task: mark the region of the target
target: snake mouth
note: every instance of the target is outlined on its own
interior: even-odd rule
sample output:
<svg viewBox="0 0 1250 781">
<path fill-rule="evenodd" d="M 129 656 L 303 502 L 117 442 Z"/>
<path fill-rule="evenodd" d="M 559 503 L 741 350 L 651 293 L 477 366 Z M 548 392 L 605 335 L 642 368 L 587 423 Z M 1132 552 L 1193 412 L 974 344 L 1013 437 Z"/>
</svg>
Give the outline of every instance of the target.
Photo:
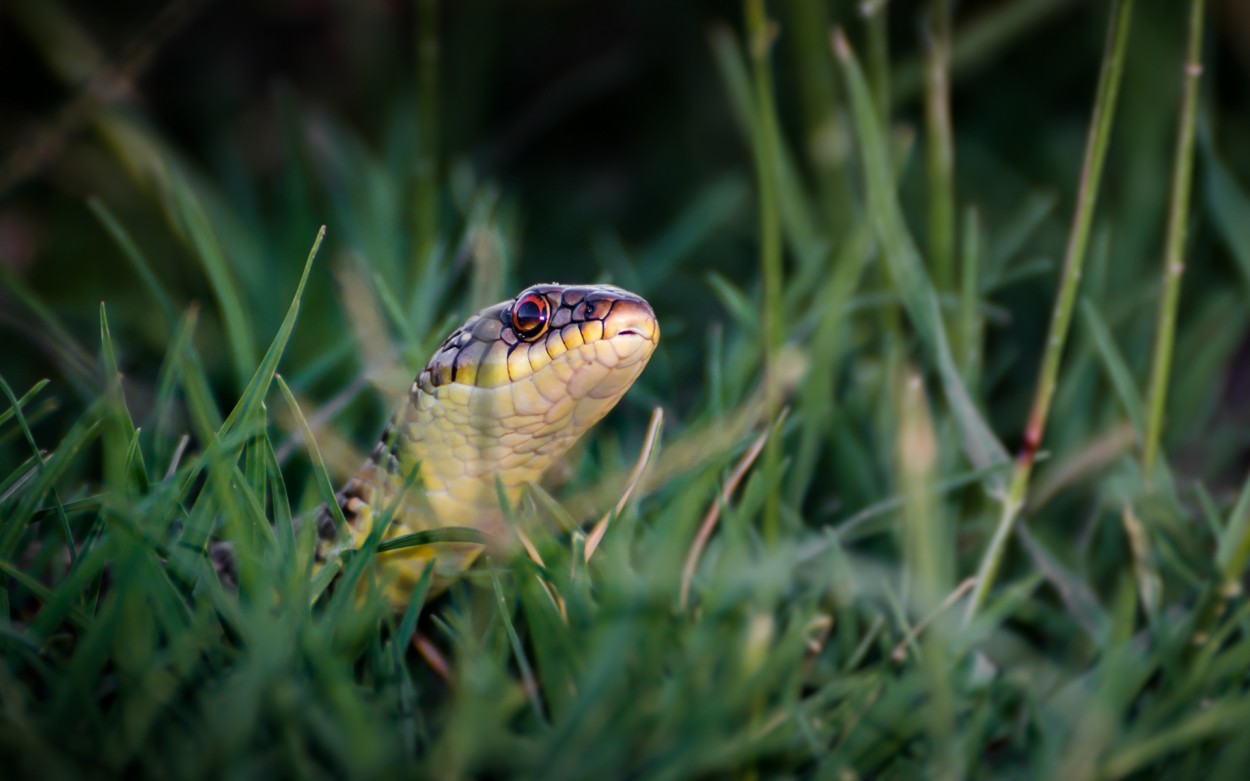
<svg viewBox="0 0 1250 781">
<path fill-rule="evenodd" d="M 613 303 L 611 310 L 604 322 L 604 337 L 611 338 L 627 337 L 639 339 L 654 344 L 659 338 L 659 324 L 651 307 L 646 301 L 632 297 L 621 297 Z"/>
</svg>

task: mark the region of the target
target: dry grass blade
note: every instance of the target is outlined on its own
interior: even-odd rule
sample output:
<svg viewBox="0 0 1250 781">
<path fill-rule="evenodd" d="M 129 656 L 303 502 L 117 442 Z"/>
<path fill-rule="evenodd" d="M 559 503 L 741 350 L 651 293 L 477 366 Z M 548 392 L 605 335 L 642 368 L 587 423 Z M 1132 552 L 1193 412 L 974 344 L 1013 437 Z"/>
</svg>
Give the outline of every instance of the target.
<svg viewBox="0 0 1250 781">
<path fill-rule="evenodd" d="M 923 631 L 942 613 L 948 610 L 975 585 L 975 578 L 968 578 L 963 581 L 937 606 L 918 623 L 911 627 L 905 636 L 898 643 L 891 654 L 891 660 L 897 664 L 902 663 L 907 657 L 907 648 L 915 642 Z"/>
<path fill-rule="evenodd" d="M 1133 566 L 1142 605 L 1149 617 L 1154 618 L 1158 615 L 1161 603 L 1162 581 L 1156 564 L 1149 532 L 1135 512 L 1130 504 L 1124 503 L 1121 519 L 1133 558 Z"/>
<path fill-rule="evenodd" d="M 1023 513 L 1030 515 L 1036 513 L 1058 494 L 1082 481 L 1089 480 L 1103 471 L 1131 449 L 1137 441 L 1137 434 L 1132 424 L 1122 422 L 1086 441 L 1064 458 L 1036 484 L 1028 499 Z"/>
<path fill-rule="evenodd" d="M 663 409 L 657 406 L 653 411 L 646 436 L 638 459 L 629 476 L 625 489 L 614 507 L 602 517 L 588 536 L 585 548 L 585 560 L 588 564 L 590 559 L 602 540 L 612 519 L 620 515 L 640 482 L 655 450 L 663 423 Z"/>
<path fill-rule="evenodd" d="M 760 434 L 737 464 L 716 500 L 708 510 L 701 523 L 683 566 L 680 595 L 680 604 L 683 610 L 688 606 L 689 593 L 696 568 L 709 539 L 717 524 L 722 507 L 730 498 L 739 484 L 760 454 L 773 431 L 783 422 L 788 412 L 788 408 L 784 408 L 776 425 Z"/>
<path fill-rule="evenodd" d="M 546 564 L 537 548 L 527 534 L 521 528 L 516 528 L 515 531 L 520 542 L 531 560 L 541 568 L 546 569 Z M 539 581 L 563 619 L 567 624 L 568 618 L 566 604 L 561 596 L 549 582 L 539 576 Z"/>
<path fill-rule="evenodd" d="M 435 673 L 446 682 L 452 683 L 452 675 L 450 665 L 446 658 L 433 642 L 426 636 L 418 632 L 414 635 L 413 644 L 421 656 Z"/>
</svg>

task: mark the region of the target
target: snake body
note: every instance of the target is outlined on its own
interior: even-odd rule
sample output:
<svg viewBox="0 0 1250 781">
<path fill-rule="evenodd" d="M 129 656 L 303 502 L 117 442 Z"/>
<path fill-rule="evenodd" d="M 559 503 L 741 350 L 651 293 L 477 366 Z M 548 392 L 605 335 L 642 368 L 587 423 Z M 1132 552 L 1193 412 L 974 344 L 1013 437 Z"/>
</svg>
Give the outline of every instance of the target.
<svg viewBox="0 0 1250 781">
<path fill-rule="evenodd" d="M 319 558 L 330 556 L 335 547 L 359 547 L 369 535 L 376 519 L 396 507 L 386 538 L 447 526 L 467 526 L 497 537 L 505 530 L 499 493 L 513 506 L 528 483 L 537 481 L 587 430 L 608 413 L 640 375 L 659 341 L 659 326 L 651 306 L 641 297 L 615 286 L 547 284 L 529 287 L 512 299 L 488 307 L 469 318 L 443 341 L 417 378 L 367 461 L 335 497 L 350 528 L 339 531 L 327 507 L 319 516 Z M 389 581 L 388 596 L 400 603 L 431 559 L 436 559 L 436 587 L 469 565 L 482 546 L 463 542 L 408 547 L 380 554 L 380 564 Z"/>
</svg>

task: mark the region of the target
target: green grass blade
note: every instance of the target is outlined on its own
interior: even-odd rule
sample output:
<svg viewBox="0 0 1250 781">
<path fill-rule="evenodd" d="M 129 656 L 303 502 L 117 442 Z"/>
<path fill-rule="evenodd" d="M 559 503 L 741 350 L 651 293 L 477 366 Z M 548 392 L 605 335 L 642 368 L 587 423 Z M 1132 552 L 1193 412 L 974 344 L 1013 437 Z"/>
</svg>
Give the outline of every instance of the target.
<svg viewBox="0 0 1250 781">
<path fill-rule="evenodd" d="M 241 386 L 256 361 L 252 324 L 225 252 L 205 212 L 183 177 L 175 173 L 170 173 L 170 190 L 187 238 L 203 267 L 218 303 L 237 379 Z"/>
<path fill-rule="evenodd" d="M 217 436 L 224 436 L 241 421 L 249 419 L 259 408 L 264 400 L 291 335 L 299 312 L 302 296 L 315 258 L 325 236 L 325 226 L 321 227 L 309 253 L 292 301 L 279 329 L 260 364 L 256 369 L 236 405 L 221 426 Z"/>
<path fill-rule="evenodd" d="M 1009 456 L 977 408 L 966 388 L 952 356 L 936 295 L 905 224 L 895 193 L 895 187 L 882 129 L 878 123 L 873 102 L 862 73 L 844 38 L 838 32 L 835 36 L 835 51 L 842 65 L 848 87 L 853 114 L 863 152 L 862 162 L 868 189 L 870 211 L 892 278 L 915 328 L 941 378 L 945 398 L 957 422 L 966 454 L 975 467 L 985 469 L 1007 461 Z M 1003 486 L 1000 474 L 993 472 L 988 484 L 992 492 L 1001 493 Z"/>
<path fill-rule="evenodd" d="M 97 220 L 114 241 L 124 256 L 131 265 L 157 304 L 165 320 L 166 325 L 171 327 L 178 320 L 177 311 L 171 296 L 159 280 L 151 266 L 129 234 L 103 202 L 96 197 L 88 198 L 88 207 Z"/>
</svg>

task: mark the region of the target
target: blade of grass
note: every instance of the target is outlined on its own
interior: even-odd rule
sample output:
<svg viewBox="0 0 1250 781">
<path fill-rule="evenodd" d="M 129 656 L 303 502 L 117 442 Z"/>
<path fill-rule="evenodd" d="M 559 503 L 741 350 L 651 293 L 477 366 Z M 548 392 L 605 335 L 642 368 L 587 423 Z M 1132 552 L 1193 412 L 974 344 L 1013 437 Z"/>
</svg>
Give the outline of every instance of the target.
<svg viewBox="0 0 1250 781">
<path fill-rule="evenodd" d="M 1204 158 L 1205 204 L 1207 211 L 1212 215 L 1214 224 L 1222 235 L 1236 263 L 1244 282 L 1250 288 L 1250 198 L 1238 184 L 1228 167 L 1217 154 L 1208 131 L 1201 136 L 1201 146 Z"/>
<path fill-rule="evenodd" d="M 158 306 L 164 318 L 166 327 L 171 328 L 178 320 L 177 311 L 172 298 L 162 285 L 144 256 L 129 234 L 103 202 L 94 196 L 88 199 L 88 207 L 97 220 L 110 236 L 134 269 Z"/>
<path fill-rule="evenodd" d="M 1007 453 L 979 412 L 967 391 L 951 353 L 935 290 L 926 274 L 918 252 L 907 228 L 897 198 L 888 156 L 863 74 L 841 30 L 834 32 L 833 46 L 848 85 L 852 110 L 863 152 L 862 160 L 871 214 L 878 237 L 885 249 L 885 257 L 894 286 L 902 297 L 905 309 L 941 378 L 944 395 L 958 425 L 966 454 L 974 466 L 984 469 L 1009 460 Z M 1001 476 L 995 471 L 988 474 L 988 486 L 992 493 L 1001 492 Z"/>
<path fill-rule="evenodd" d="M 200 260 L 218 303 L 238 383 L 242 385 L 255 361 L 255 344 L 251 322 L 224 250 L 203 208 L 182 176 L 172 171 L 169 177 L 169 189 L 188 240 Z"/>
<path fill-rule="evenodd" d="M 496 567 L 492 564 L 489 568 L 492 587 L 499 616 L 504 625 L 523 683 L 523 688 L 536 717 L 541 724 L 549 724 L 540 698 L 540 689 L 517 632 L 501 585 Z"/>
<path fill-rule="evenodd" d="M 775 22 L 767 18 L 764 0 L 744 0 L 748 51 L 751 59 L 754 94 L 754 154 L 759 204 L 761 277 L 763 281 L 762 306 L 762 362 L 765 368 L 765 414 L 771 417 L 782 404 L 782 393 L 779 360 L 784 337 L 782 254 L 777 178 L 780 163 L 779 138 L 769 57 L 776 34 Z M 780 533 L 780 491 L 770 491 L 763 511 L 762 530 L 764 540 L 771 544 L 778 540 Z M 771 486 L 778 482 L 781 458 L 780 437 L 771 437 L 765 447 L 762 465 L 764 480 Z"/>
<path fill-rule="evenodd" d="M 313 479 L 321 500 L 330 511 L 337 529 L 341 531 L 348 525 L 335 495 L 335 491 L 323 458 L 307 420 L 303 414 L 293 393 L 281 374 L 275 374 L 274 378 L 292 413 L 299 424 L 303 440 L 313 467 Z"/>
<path fill-rule="evenodd" d="M 439 226 L 439 195 L 438 191 L 440 152 L 439 113 L 440 49 L 437 0 L 416 0 L 416 98 L 419 114 L 414 202 L 415 229 L 411 279 L 414 286 L 425 278 L 425 269 L 433 262 Z"/>
<path fill-rule="evenodd" d="M 978 310 L 978 291 L 980 271 L 982 263 L 981 230 L 979 213 L 975 207 L 969 207 L 965 214 L 962 237 L 962 247 L 959 277 L 959 304 L 957 322 L 958 363 L 962 368 L 964 381 L 969 388 L 975 390 L 979 382 L 982 345 L 982 318 Z"/>
<path fill-rule="evenodd" d="M 1053 311 L 1037 386 L 1022 445 L 1002 507 L 999 523 L 978 565 L 977 585 L 967 606 L 964 623 L 970 623 L 985 600 L 995 578 L 1016 520 L 1024 503 L 1035 458 L 1043 437 L 1071 319 L 1088 242 L 1119 91 L 1134 0 L 1115 0 L 1110 11 L 1110 21 L 1078 191 L 1078 199 L 1069 237 L 1060 289 Z"/>
<path fill-rule="evenodd" d="M 1149 395 L 1149 412 L 1143 446 L 1142 465 L 1147 484 L 1151 485 L 1163 429 L 1182 276 L 1185 266 L 1184 250 L 1191 189 L 1199 79 L 1202 72 L 1202 36 L 1204 0 L 1191 0 L 1182 96 L 1173 166 L 1172 196 L 1169 209 L 1162 278 L 1162 291 L 1157 318 Z"/>
<path fill-rule="evenodd" d="M 42 379 L 37 382 L 24 394 L 17 400 L 16 404 L 11 406 L 3 412 L 0 412 L 0 426 L 4 425 L 11 418 L 15 417 L 19 410 L 26 408 L 36 395 L 46 387 L 51 382 L 47 379 Z"/>
<path fill-rule="evenodd" d="M 952 0 L 933 0 L 929 7 L 926 33 L 925 84 L 925 117 L 929 228 L 929 261 L 938 291 L 951 291 L 955 289 L 956 197 L 954 171 L 955 167 L 950 99 L 949 66 L 951 43 Z"/>
<path fill-rule="evenodd" d="M 39 343 L 46 343 L 68 374 L 68 378 L 85 398 L 92 398 L 99 383 L 98 370 L 90 355 L 80 346 L 64 323 L 6 264 L 0 262 L 0 286 L 8 289 L 33 315 L 38 324 L 38 329 L 32 323 L 27 326 L 32 336 L 37 336 Z M 23 318 L 22 323 L 28 322 Z"/>
<path fill-rule="evenodd" d="M 300 309 L 303 294 L 313 263 L 327 230 L 322 226 L 318 232 L 308 256 L 294 296 L 280 327 L 264 357 L 252 376 L 235 407 L 223 423 L 217 435 L 221 437 L 230 432 L 241 421 L 249 419 L 263 402 L 291 335 Z"/>
<path fill-rule="evenodd" d="M 1124 356 L 1118 348 L 1109 329 L 1096 308 L 1089 300 L 1083 300 L 1081 307 L 1081 313 L 1086 327 L 1102 361 L 1104 368 L 1128 419 L 1137 433 L 1139 440 L 1145 430 L 1146 422 L 1145 405 Z"/>
</svg>

